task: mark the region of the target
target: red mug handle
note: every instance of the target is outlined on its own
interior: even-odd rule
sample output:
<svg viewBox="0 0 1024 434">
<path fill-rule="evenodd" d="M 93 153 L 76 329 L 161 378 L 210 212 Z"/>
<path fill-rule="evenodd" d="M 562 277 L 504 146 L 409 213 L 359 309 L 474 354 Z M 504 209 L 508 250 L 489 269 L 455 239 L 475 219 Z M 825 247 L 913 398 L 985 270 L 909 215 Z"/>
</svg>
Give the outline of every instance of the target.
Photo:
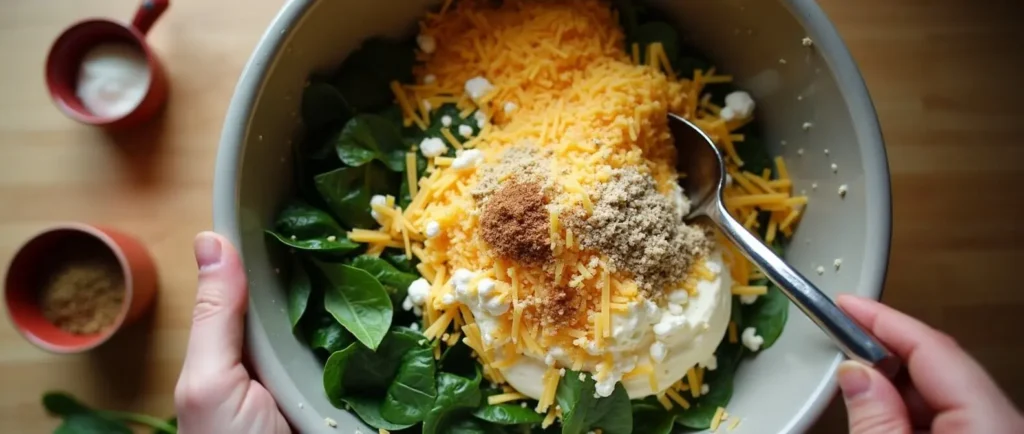
<svg viewBox="0 0 1024 434">
<path fill-rule="evenodd" d="M 169 7 L 169 0 L 143 0 L 132 21 L 132 26 L 144 35 L 148 32 L 153 25 L 162 14 Z"/>
</svg>

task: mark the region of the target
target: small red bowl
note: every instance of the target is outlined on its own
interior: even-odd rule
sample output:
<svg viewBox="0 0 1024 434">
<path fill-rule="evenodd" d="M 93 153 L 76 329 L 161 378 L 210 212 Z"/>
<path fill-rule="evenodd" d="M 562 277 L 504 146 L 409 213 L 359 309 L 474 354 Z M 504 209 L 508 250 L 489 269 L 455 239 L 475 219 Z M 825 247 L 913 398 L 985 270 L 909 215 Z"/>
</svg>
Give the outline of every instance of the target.
<svg viewBox="0 0 1024 434">
<path fill-rule="evenodd" d="M 43 349 L 56 353 L 75 353 L 87 351 L 107 341 L 120 329 L 138 319 L 152 306 L 157 291 L 157 273 L 153 260 L 143 245 L 134 238 L 112 229 L 78 223 L 66 223 L 51 228 L 35 236 L 20 248 L 9 266 L 5 281 L 5 304 L 14 327 L 29 341 Z M 38 278 L 54 256 L 53 248 L 69 237 L 90 237 L 103 243 L 119 261 L 125 284 L 125 295 L 122 307 L 114 323 L 103 331 L 93 334 L 74 334 L 63 330 L 46 319 L 39 304 Z"/>
<path fill-rule="evenodd" d="M 157 57 L 146 41 L 144 36 L 169 5 L 169 0 L 144 0 L 130 25 L 104 19 L 88 19 L 75 24 L 63 32 L 53 44 L 48 55 L 45 68 L 46 83 L 53 101 L 62 112 L 69 117 L 85 124 L 104 127 L 110 129 L 124 129 L 144 122 L 155 116 L 163 106 L 168 96 L 168 82 L 167 77 Z M 140 103 L 129 113 L 115 117 L 98 116 L 85 108 L 76 93 L 80 65 L 85 55 L 95 46 L 108 43 L 119 43 L 135 47 L 146 57 L 150 76 L 149 88 Z"/>
</svg>

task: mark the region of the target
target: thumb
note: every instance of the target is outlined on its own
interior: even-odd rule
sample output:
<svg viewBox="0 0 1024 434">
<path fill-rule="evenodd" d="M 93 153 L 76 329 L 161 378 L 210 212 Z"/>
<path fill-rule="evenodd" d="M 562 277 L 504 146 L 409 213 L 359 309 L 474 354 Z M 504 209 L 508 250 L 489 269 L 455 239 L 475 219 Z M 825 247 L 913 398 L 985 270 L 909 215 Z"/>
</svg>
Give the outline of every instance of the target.
<svg viewBox="0 0 1024 434">
<path fill-rule="evenodd" d="M 207 379 L 212 379 L 240 363 L 244 329 L 244 318 L 247 305 L 247 288 L 246 277 L 237 251 L 226 239 L 212 232 L 202 232 L 196 238 L 194 244 L 195 255 L 199 271 L 197 294 L 185 364 L 190 374 Z"/>
<path fill-rule="evenodd" d="M 882 374 L 866 365 L 853 361 L 845 361 L 840 364 L 838 371 L 838 380 L 848 412 L 850 433 L 855 434 L 877 434 L 910 433 L 911 429 L 906 408 L 898 391 Z"/>
</svg>

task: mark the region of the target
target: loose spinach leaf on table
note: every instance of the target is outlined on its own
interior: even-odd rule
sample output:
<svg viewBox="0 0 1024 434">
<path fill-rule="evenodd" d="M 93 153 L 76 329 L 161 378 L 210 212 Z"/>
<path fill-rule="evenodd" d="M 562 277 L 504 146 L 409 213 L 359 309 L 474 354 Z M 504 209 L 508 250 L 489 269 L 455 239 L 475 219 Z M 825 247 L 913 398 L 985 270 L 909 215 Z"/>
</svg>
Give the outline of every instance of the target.
<svg viewBox="0 0 1024 434">
<path fill-rule="evenodd" d="M 674 424 L 675 416 L 667 411 L 662 407 L 649 404 L 645 402 L 635 402 L 632 404 L 633 424 L 632 432 L 638 434 L 671 434 Z"/>
<path fill-rule="evenodd" d="M 177 434 L 176 420 L 168 422 L 151 416 L 128 412 L 97 410 L 84 405 L 67 393 L 59 392 L 46 392 L 42 398 L 42 404 L 47 411 L 62 418 L 64 422 L 54 430 L 54 434 L 129 434 L 133 432 L 125 423 L 130 423 L 144 425 L 154 428 L 157 433 Z"/>
<path fill-rule="evenodd" d="M 275 230 L 265 231 L 284 245 L 300 250 L 336 254 L 343 254 L 359 248 L 359 244 L 350 241 L 346 236 L 345 230 L 326 212 L 299 201 L 293 201 L 279 213 L 274 225 Z"/>
<path fill-rule="evenodd" d="M 425 414 L 431 407 L 436 398 L 424 399 L 422 395 L 430 395 L 430 389 L 434 384 L 432 353 L 422 334 L 403 328 L 393 328 L 375 352 L 357 342 L 331 355 L 324 367 L 323 382 L 325 391 L 332 404 L 339 408 L 348 403 L 364 422 L 379 429 L 396 430 L 407 428 L 419 421 L 403 423 L 390 419 L 396 411 L 403 410 L 413 414 Z"/>
<path fill-rule="evenodd" d="M 353 110 L 358 113 L 375 112 L 392 105 L 394 96 L 389 86 L 392 81 L 403 83 L 413 82 L 412 70 L 415 63 L 414 45 L 409 41 L 397 41 L 381 38 L 373 38 L 364 42 L 361 47 L 349 55 L 342 64 L 334 81 L 340 92 Z"/>
<path fill-rule="evenodd" d="M 74 414 L 92 412 L 93 410 L 82 404 L 74 398 L 65 393 L 59 392 L 46 392 L 42 398 L 42 402 L 45 409 L 52 414 L 59 416 L 68 416 Z"/>
<path fill-rule="evenodd" d="M 595 398 L 595 381 L 589 376 L 580 381 L 578 372 L 568 371 L 559 383 L 556 392 L 557 401 L 563 411 L 562 422 L 562 434 L 577 434 L 587 432 L 595 428 L 600 428 L 605 434 L 631 434 L 633 422 L 629 398 L 621 383 L 617 383 L 612 394 L 605 398 Z"/>
<path fill-rule="evenodd" d="M 329 284 L 324 290 L 324 308 L 360 342 L 371 349 L 376 349 L 384 338 L 391 324 L 393 309 L 391 301 L 381 284 L 367 272 L 347 265 L 314 261 L 314 262 Z"/>
<path fill-rule="evenodd" d="M 318 131 L 330 125 L 343 123 L 352 115 L 352 111 L 342 94 L 337 88 L 328 83 L 317 81 L 311 81 L 303 90 L 301 106 L 302 118 L 308 131 Z"/>
<path fill-rule="evenodd" d="M 517 404 L 498 404 L 496 405 L 485 405 L 477 409 L 473 413 L 474 416 L 485 421 L 500 425 L 515 425 L 540 423 L 544 419 L 544 415 L 536 412 L 532 407 L 522 407 Z"/>
<path fill-rule="evenodd" d="M 335 144 L 335 148 L 338 158 L 347 165 L 354 167 L 364 165 L 375 159 L 383 163 L 391 170 L 395 172 L 402 172 L 405 168 L 405 154 L 408 149 L 400 133 L 401 126 L 381 116 L 372 114 L 361 114 L 349 120 L 339 135 Z"/>
<path fill-rule="evenodd" d="M 468 410 L 479 406 L 482 398 L 480 387 L 481 376 L 478 368 L 473 378 L 468 378 L 446 372 L 438 372 L 437 377 L 437 397 L 431 410 L 424 421 L 422 432 L 428 434 L 447 433 L 450 426 L 454 425 L 463 417 L 468 416 Z"/>
<path fill-rule="evenodd" d="M 362 166 L 341 168 L 315 176 L 315 187 L 335 217 L 348 226 L 356 228 L 374 228 L 377 224 L 370 214 L 370 200 L 374 194 L 393 194 L 397 188 L 398 182 L 390 178 L 387 168 L 374 162 Z"/>
<path fill-rule="evenodd" d="M 308 274 L 301 260 L 297 255 L 293 255 L 291 263 L 288 294 L 287 298 L 288 302 L 287 309 L 293 332 L 295 330 L 307 308 L 312 290 L 312 285 Z"/>
<path fill-rule="evenodd" d="M 63 423 L 54 430 L 54 434 L 131 434 L 132 432 L 130 428 L 122 422 L 105 417 L 97 413 L 91 412 L 86 413 L 77 413 L 65 417 Z"/>
</svg>

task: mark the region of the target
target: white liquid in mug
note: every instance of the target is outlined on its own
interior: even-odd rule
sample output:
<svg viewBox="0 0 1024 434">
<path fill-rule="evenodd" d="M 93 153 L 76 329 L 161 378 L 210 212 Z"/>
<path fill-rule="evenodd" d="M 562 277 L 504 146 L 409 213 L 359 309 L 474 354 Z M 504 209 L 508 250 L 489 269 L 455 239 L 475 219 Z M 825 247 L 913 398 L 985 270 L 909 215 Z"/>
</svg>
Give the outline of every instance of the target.
<svg viewBox="0 0 1024 434">
<path fill-rule="evenodd" d="M 148 90 L 151 78 L 145 54 L 137 48 L 127 44 L 114 43 L 99 45 L 91 49 L 84 57 L 80 66 L 76 90 L 76 94 L 86 109 L 97 116 L 113 118 L 125 116 L 136 108 L 144 98 Z"/>
</svg>

